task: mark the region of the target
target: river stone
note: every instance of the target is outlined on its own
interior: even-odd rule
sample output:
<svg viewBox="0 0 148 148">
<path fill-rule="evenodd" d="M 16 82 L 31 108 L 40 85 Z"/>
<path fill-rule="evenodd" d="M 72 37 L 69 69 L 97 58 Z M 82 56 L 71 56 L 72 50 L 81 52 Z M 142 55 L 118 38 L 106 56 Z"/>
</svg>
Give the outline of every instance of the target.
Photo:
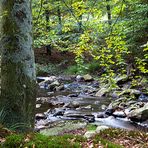
<svg viewBox="0 0 148 148">
<path fill-rule="evenodd" d="M 54 90 L 56 86 L 60 86 L 59 80 L 58 82 L 57 80 L 53 82 L 48 86 L 51 91 Z"/>
<path fill-rule="evenodd" d="M 76 81 L 79 82 L 84 80 L 83 76 L 79 75 L 76 76 Z"/>
<path fill-rule="evenodd" d="M 138 109 L 136 109 L 132 111 L 128 114 L 128 117 L 131 121 L 140 122 L 146 121 L 148 118 L 148 104 L 147 102 L 144 106 Z"/>
<path fill-rule="evenodd" d="M 85 119 L 89 122 L 95 122 L 95 116 L 93 115 L 85 115 L 84 118 Z"/>
<path fill-rule="evenodd" d="M 75 101 L 73 101 L 65 105 L 64 106 L 64 107 L 71 108 L 79 108 L 80 106 L 79 102 Z"/>
<path fill-rule="evenodd" d="M 36 108 L 40 108 L 41 106 L 41 104 L 36 104 Z"/>
<path fill-rule="evenodd" d="M 61 108 L 55 108 L 53 112 L 54 112 L 53 116 L 63 116 L 63 115 L 65 111 L 65 109 Z"/>
<path fill-rule="evenodd" d="M 100 133 L 100 131 L 102 131 L 109 128 L 110 127 L 106 126 L 101 125 L 96 128 L 96 133 Z"/>
<path fill-rule="evenodd" d="M 114 111 L 112 115 L 115 117 L 124 118 L 126 117 L 126 115 L 124 111 L 115 111 L 115 113 Z"/>
<path fill-rule="evenodd" d="M 118 76 L 114 79 L 118 86 L 119 85 L 123 84 L 128 80 L 128 76 L 126 75 L 121 75 L 123 76 Z"/>
<path fill-rule="evenodd" d="M 87 74 L 83 76 L 84 80 L 87 81 L 92 81 L 93 79 L 93 77 L 91 75 Z"/>
<path fill-rule="evenodd" d="M 104 112 L 101 112 L 97 113 L 97 118 L 106 118 L 107 116 Z"/>
<path fill-rule="evenodd" d="M 84 135 L 84 137 L 89 139 L 95 136 L 96 132 L 94 131 L 87 131 Z"/>
<path fill-rule="evenodd" d="M 41 113 L 37 113 L 35 116 L 35 119 L 38 120 L 42 119 L 46 119 L 46 118 L 45 114 Z"/>
<path fill-rule="evenodd" d="M 65 121 L 66 122 L 62 123 L 55 125 L 55 126 L 48 129 L 41 130 L 40 133 L 44 135 L 49 136 L 58 135 L 64 132 L 67 132 L 79 129 L 81 129 L 85 128 L 87 124 L 84 122 L 79 122 Z"/>
<path fill-rule="evenodd" d="M 64 85 L 59 85 L 61 86 L 57 86 L 56 85 L 55 90 L 58 91 L 64 90 Z"/>
<path fill-rule="evenodd" d="M 138 101 L 144 102 L 148 102 L 148 95 L 142 94 L 141 94 L 138 99 Z"/>
<path fill-rule="evenodd" d="M 95 96 L 100 97 L 104 96 L 107 92 L 108 92 L 110 91 L 106 88 L 101 88 L 95 95 Z"/>
</svg>

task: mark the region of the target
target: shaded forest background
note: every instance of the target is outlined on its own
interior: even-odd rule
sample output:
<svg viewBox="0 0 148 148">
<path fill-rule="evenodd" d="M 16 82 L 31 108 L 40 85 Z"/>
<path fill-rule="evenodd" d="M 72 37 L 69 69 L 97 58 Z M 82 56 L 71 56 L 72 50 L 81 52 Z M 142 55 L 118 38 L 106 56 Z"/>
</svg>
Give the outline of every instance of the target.
<svg viewBox="0 0 148 148">
<path fill-rule="evenodd" d="M 115 77 L 115 73 L 121 74 L 121 75 L 125 74 L 132 77 L 140 78 L 144 74 L 148 73 L 147 65 L 148 53 L 147 55 L 148 46 L 147 42 L 148 38 L 148 7 L 147 0 L 121 0 L 123 1 L 115 0 L 87 0 L 83 1 L 75 0 L 60 0 L 56 1 L 50 0 L 49 1 L 45 0 L 37 1 L 39 0 L 33 0 L 33 20 L 34 28 L 33 32 L 34 36 L 34 45 L 36 56 L 36 61 L 41 64 L 45 62 L 46 63 L 54 61 L 61 64 L 62 66 L 66 64 L 66 68 L 70 65 L 72 66 L 68 67 L 68 72 L 73 73 L 83 73 L 94 72 L 106 78 L 110 78 L 110 82 L 112 77 Z M 74 61 L 70 59 L 74 59 Z"/>
</svg>

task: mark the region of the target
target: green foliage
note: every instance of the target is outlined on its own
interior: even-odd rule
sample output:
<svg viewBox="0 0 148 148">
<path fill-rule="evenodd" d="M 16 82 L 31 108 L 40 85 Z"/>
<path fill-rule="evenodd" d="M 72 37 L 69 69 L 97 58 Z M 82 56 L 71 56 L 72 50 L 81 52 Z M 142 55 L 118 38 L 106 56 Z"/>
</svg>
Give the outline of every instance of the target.
<svg viewBox="0 0 148 148">
<path fill-rule="evenodd" d="M 49 74 L 52 75 L 59 74 L 61 72 L 58 66 L 54 64 L 50 64 L 52 63 L 45 65 L 36 64 L 36 72 L 37 76 L 41 76 Z"/>
<path fill-rule="evenodd" d="M 88 124 L 86 128 L 88 131 L 92 131 L 91 130 L 95 131 L 97 127 L 97 126 L 92 124 Z"/>
<path fill-rule="evenodd" d="M 50 43 L 56 49 L 63 51 L 72 51 L 75 55 L 75 61 L 77 64 L 77 66 L 72 66 L 68 71 L 71 73 L 79 73 L 92 72 L 99 71 L 99 69 L 103 70 L 102 77 L 109 80 L 111 87 L 116 87 L 113 79 L 117 73 L 122 75 L 124 74 L 131 75 L 132 70 L 128 74 L 127 68 L 129 64 L 132 64 L 133 66 L 134 75 L 138 75 L 139 73 L 144 74 L 148 73 L 147 58 L 148 60 L 147 48 L 148 50 L 147 41 L 147 26 L 148 20 L 147 16 L 148 12 L 148 6 L 146 1 L 140 0 L 133 0 L 122 1 L 118 0 L 106 1 L 92 1 L 88 0 L 84 1 L 75 0 L 71 1 L 67 0 L 61 1 L 55 1 L 51 0 L 47 2 L 46 0 L 36 1 L 38 0 L 33 0 L 33 16 L 34 28 L 35 46 L 45 45 Z M 111 25 L 108 24 L 108 16 L 107 6 L 111 7 L 110 8 L 111 18 Z M 96 60 L 95 63 L 90 61 L 90 58 Z M 49 20 L 47 20 L 47 14 L 46 16 L 48 10 L 49 14 Z M 48 25 L 50 29 L 46 29 Z"/>
<path fill-rule="evenodd" d="M 23 144 L 23 141 L 24 139 L 22 135 L 13 134 L 13 135 L 6 137 L 6 140 L 4 144 L 3 143 L 3 147 L 10 148 L 21 148 Z"/>
<path fill-rule="evenodd" d="M 48 137 L 40 134 L 35 134 L 31 133 L 33 134 L 28 134 L 23 136 L 23 135 L 14 134 L 7 137 L 6 136 L 6 140 L 3 144 L 4 147 L 11 148 L 19 148 L 24 147 L 33 148 L 31 147 L 42 148 L 44 147 L 49 148 L 53 147 L 56 148 L 81 148 L 80 143 L 85 141 L 86 139 L 80 136 L 69 135 L 57 136 Z"/>
</svg>

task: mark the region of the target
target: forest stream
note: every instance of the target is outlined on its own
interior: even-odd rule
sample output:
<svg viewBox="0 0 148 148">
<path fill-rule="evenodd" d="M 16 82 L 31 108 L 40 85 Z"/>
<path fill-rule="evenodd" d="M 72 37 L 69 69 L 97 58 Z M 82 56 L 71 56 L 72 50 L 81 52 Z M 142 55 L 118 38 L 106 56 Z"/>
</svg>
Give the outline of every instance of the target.
<svg viewBox="0 0 148 148">
<path fill-rule="evenodd" d="M 111 99 L 108 97 L 103 96 L 101 97 L 95 96 L 94 93 L 97 89 L 99 85 L 97 81 L 87 81 L 89 82 L 82 81 L 78 81 L 75 79 L 66 78 L 58 77 L 58 78 L 54 76 L 48 79 L 47 77 L 38 77 L 39 88 L 37 101 L 36 106 L 36 127 L 35 127 L 37 131 L 44 131 L 48 132 L 48 135 L 50 135 L 50 129 L 53 128 L 60 127 L 72 121 L 74 124 L 75 128 L 82 128 L 88 124 L 88 123 L 96 125 L 103 125 L 111 127 L 126 129 L 131 130 L 137 130 L 148 131 L 148 126 L 147 122 L 140 123 L 132 122 L 126 117 L 119 116 L 105 115 L 104 111 L 103 110 L 111 103 Z M 47 85 L 47 81 L 49 83 L 50 80 L 50 89 Z M 73 130 L 68 127 L 69 128 L 64 130 Z M 53 131 L 52 134 L 54 134 Z"/>
</svg>

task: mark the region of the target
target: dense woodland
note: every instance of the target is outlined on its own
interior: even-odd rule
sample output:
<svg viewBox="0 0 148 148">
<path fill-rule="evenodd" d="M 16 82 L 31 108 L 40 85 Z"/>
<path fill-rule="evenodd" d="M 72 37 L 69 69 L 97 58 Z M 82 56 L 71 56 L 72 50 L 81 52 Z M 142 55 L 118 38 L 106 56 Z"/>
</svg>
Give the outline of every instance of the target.
<svg viewBox="0 0 148 148">
<path fill-rule="evenodd" d="M 148 81 L 147 77 L 148 71 L 148 0 L 31 0 L 1 0 L 0 5 L 0 94 L 0 147 L 49 147 L 104 147 L 111 147 L 115 148 L 120 147 L 148 147 L 148 139 L 146 132 L 148 128 Z M 35 132 L 42 132 L 43 129 L 47 129 L 47 126 L 39 123 L 45 122 L 45 118 L 48 119 L 47 114 L 51 113 L 55 117 L 59 116 L 66 117 L 66 109 L 73 108 L 75 111 L 82 106 L 76 102 L 67 104 L 58 104 L 53 103 L 51 108 L 42 114 L 37 114 L 37 108 L 48 102 L 52 99 L 57 91 L 61 96 L 67 90 L 76 93 L 67 95 L 66 98 L 74 99 L 79 98 L 81 94 L 88 96 L 92 99 L 97 99 L 98 106 L 103 106 L 103 113 L 99 111 L 97 118 L 92 114 L 86 115 L 78 117 L 85 119 L 87 124 L 85 128 L 77 129 L 72 132 L 63 130 L 62 135 L 54 137 L 44 133 L 47 137 Z M 94 122 L 100 117 L 104 119 L 111 117 L 118 118 L 122 118 L 127 119 L 129 123 L 139 125 L 145 129 L 131 132 L 105 127 L 98 132 L 96 126 L 89 124 L 89 122 Z M 108 99 L 109 103 L 104 105 L 98 103 L 100 98 Z M 45 94 L 40 96 L 41 90 L 47 94 L 45 100 L 49 99 L 47 102 L 42 100 Z M 91 108 L 95 103 L 88 105 L 85 109 Z M 55 111 L 57 109 L 64 109 L 60 113 Z M 89 136 L 86 134 L 89 130 L 91 128 Z M 30 134 L 20 135 L 18 133 L 26 133 Z M 39 79 L 44 79 L 41 83 Z M 42 102 L 38 107 L 38 102 Z M 73 123 L 75 128 L 77 123 Z M 76 138 L 73 134 L 77 134 Z M 52 110 L 53 105 L 55 110 Z M 52 97 L 49 95 L 53 93 Z M 90 133 L 94 130 L 96 132 Z M 74 85 L 75 87 L 69 88 Z"/>
</svg>

